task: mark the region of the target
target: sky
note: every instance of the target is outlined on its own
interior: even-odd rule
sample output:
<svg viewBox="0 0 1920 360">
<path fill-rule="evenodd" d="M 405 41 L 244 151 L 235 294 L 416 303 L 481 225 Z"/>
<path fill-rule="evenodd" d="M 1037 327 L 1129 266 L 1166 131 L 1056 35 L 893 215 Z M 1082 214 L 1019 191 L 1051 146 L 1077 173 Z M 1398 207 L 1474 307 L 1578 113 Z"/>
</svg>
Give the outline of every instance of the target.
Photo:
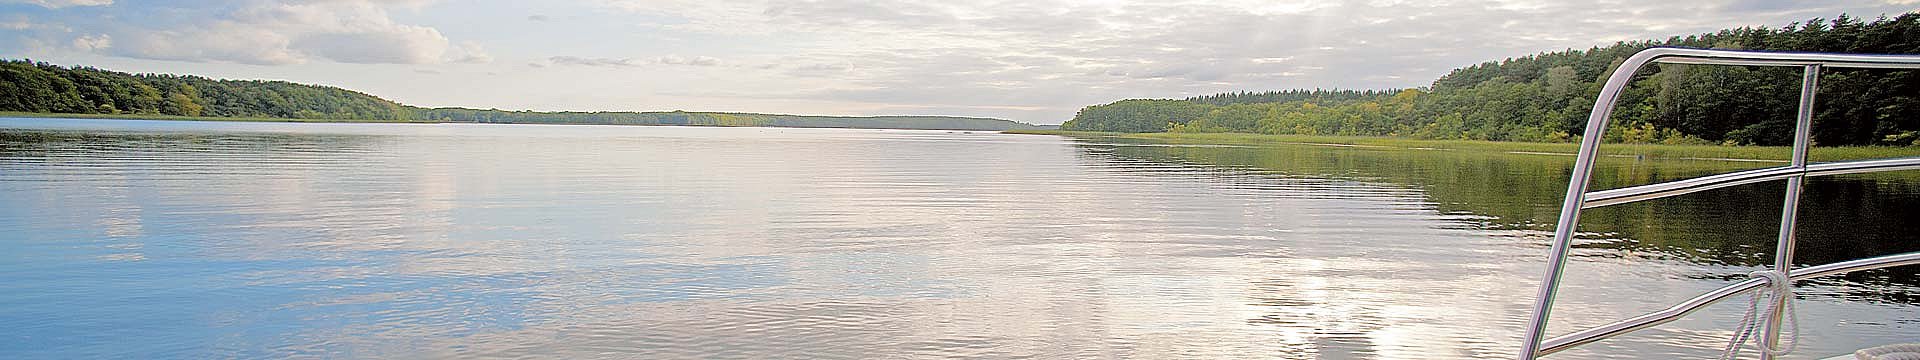
<svg viewBox="0 0 1920 360">
<path fill-rule="evenodd" d="M 125 71 L 191 74 L 218 78 L 283 80 L 348 88 L 412 105 L 552 111 L 716 111 L 838 115 L 945 115 L 994 117 L 1041 124 L 1062 123 L 1083 106 L 1131 98 L 1174 98 L 1223 92 L 1312 88 L 1383 89 L 1425 86 L 1454 68 L 1528 54 L 1750 26 L 1778 27 L 1812 18 L 1894 16 L 1920 8 L 1920 0 L 1612 0 L 1608 1 L 1294 0 L 985 0 L 598 0 L 564 1 L 309 0 L 299 1 L 233 0 L 147 1 L 102 0 L 0 0 L 0 56 Z"/>
</svg>

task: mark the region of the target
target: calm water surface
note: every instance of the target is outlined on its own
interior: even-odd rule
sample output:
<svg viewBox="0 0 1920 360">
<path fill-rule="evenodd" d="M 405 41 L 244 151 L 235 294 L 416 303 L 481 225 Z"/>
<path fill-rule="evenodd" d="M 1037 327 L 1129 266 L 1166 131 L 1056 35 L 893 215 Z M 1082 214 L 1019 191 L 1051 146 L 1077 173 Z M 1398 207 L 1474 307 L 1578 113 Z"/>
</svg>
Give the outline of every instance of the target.
<svg viewBox="0 0 1920 360">
<path fill-rule="evenodd" d="M 0 358 L 197 358 L 319 356 L 370 358 L 869 358 L 873 357 L 1398 358 L 1506 358 L 1517 349 L 1571 157 L 1544 155 L 1298 146 L 1259 148 L 1175 146 L 1090 139 L 934 131 L 576 126 L 275 124 L 98 120 L 0 119 L 0 325 Z M 1774 182 L 1592 212 L 1556 318 L 1556 334 L 1652 310 L 1736 280 L 1770 258 L 1782 184 Z M 1800 249 L 1804 264 L 1919 250 L 1920 177 L 1879 175 L 1810 181 Z M 1920 328 L 1920 275 L 1905 269 L 1802 284 L 1802 355 L 1836 355 L 1862 347 L 1916 339 Z M 1582 348 L 1562 358 L 1708 357 L 1717 354 L 1744 305 L 1729 302 L 1670 325 Z M 1618 159 L 1603 160 L 1598 182 L 1610 187 L 1772 164 Z"/>
</svg>

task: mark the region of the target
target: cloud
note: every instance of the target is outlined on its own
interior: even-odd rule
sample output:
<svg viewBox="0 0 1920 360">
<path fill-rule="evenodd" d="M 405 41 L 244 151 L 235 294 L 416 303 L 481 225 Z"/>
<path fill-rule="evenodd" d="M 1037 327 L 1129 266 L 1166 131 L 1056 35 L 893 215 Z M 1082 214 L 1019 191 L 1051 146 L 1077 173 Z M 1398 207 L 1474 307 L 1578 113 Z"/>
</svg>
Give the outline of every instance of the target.
<svg viewBox="0 0 1920 360">
<path fill-rule="evenodd" d="M 52 9 L 80 6 L 102 6 L 114 4 L 114 0 L 6 0 L 0 2 L 30 4 Z"/>
<path fill-rule="evenodd" d="M 458 44 L 449 50 L 447 57 L 451 62 L 462 63 L 489 63 L 493 61 L 493 57 L 478 43 L 470 41 L 466 41 Z"/>
<path fill-rule="evenodd" d="M 296 37 L 288 44 L 290 49 L 297 49 L 305 54 L 347 63 L 369 63 L 419 64 L 440 62 L 448 48 L 447 39 L 433 28 L 403 26 L 379 31 L 351 31 L 314 33 Z"/>
<path fill-rule="evenodd" d="M 720 64 L 719 60 L 715 58 L 705 56 L 685 57 L 674 55 L 670 55 L 654 59 L 655 63 L 667 65 L 713 66 Z"/>
<path fill-rule="evenodd" d="M 37 33 L 43 35 L 49 35 L 66 36 L 72 33 L 74 29 L 58 23 L 47 22 L 43 19 L 30 18 L 23 14 L 0 15 L 0 31 L 10 31 L 26 33 Z M 48 40 L 43 36 L 41 40 Z"/>
<path fill-rule="evenodd" d="M 818 101 L 849 101 L 896 107 L 922 105 L 950 109 L 974 107 L 990 113 L 1006 108 L 1037 109 L 1017 115 L 1050 114 L 1030 121 L 1059 122 L 1084 105 L 1138 97 L 1179 97 L 1229 91 L 1304 88 L 1378 89 L 1423 86 L 1452 68 L 1543 51 L 1606 45 L 1614 41 L 1662 38 L 1743 26 L 1767 26 L 1848 12 L 1865 17 L 1912 10 L 1894 4 L 1908 0 L 1843 0 L 1820 2 L 1717 0 L 1678 3 L 1664 0 L 1622 0 L 1606 7 L 1533 0 L 1472 1 L 1460 0 L 1403 1 L 1399 0 L 1313 1 L 1232 0 L 955 2 L 932 0 L 774 0 L 724 3 L 692 0 L 599 0 L 602 7 L 665 19 L 650 24 L 680 36 L 782 40 L 782 46 L 749 62 L 770 76 L 822 79 L 821 90 L 789 95 Z M 788 64 L 835 64 L 835 69 L 810 69 Z"/>
<path fill-rule="evenodd" d="M 32 28 L 35 24 L 30 21 L 23 15 L 14 14 L 0 19 L 0 29 L 13 30 L 26 30 Z"/>
<path fill-rule="evenodd" d="M 112 42 L 109 36 L 102 34 L 87 35 L 76 38 L 73 42 L 73 46 L 77 49 L 85 51 L 95 51 L 105 49 L 111 47 Z"/>
<path fill-rule="evenodd" d="M 788 65 L 777 63 L 769 63 L 758 67 L 764 69 L 785 69 L 787 75 L 805 77 L 830 77 L 839 76 L 845 74 L 853 68 L 849 65 L 833 63 L 817 63 L 798 65 Z"/>
<path fill-rule="evenodd" d="M 548 58 L 545 63 L 532 63 L 533 67 L 544 67 L 551 65 L 584 66 L 597 67 L 636 67 L 652 65 L 716 66 L 721 64 L 720 60 L 712 57 L 703 56 L 687 57 L 676 55 L 669 55 L 648 59 L 588 57 L 566 56 L 555 56 Z"/>
<path fill-rule="evenodd" d="M 1173 98 L 1229 91 L 1304 88 L 1380 89 L 1423 86 L 1455 67 L 1546 51 L 1607 45 L 1615 41 L 1665 38 L 1740 26 L 1772 26 L 1845 12 L 1865 18 L 1911 11 L 1915 0 L 1700 0 L 1615 0 L 1603 7 L 1546 0 L 1029 0 L 1022 1 L 864 0 L 584 0 L 587 5 L 539 3 L 540 8 L 496 2 L 451 3 L 428 0 L 200 0 L 190 6 L 171 2 L 125 2 L 75 9 L 88 1 L 11 1 L 46 6 L 0 16 L 0 48 L 36 55 L 79 51 L 143 59 L 276 65 L 324 62 L 391 64 L 493 63 L 495 48 L 507 63 L 492 68 L 568 68 L 515 78 L 519 82 L 487 92 L 392 94 L 399 98 L 538 108 L 629 109 L 638 104 L 668 108 L 717 104 L 752 111 L 941 111 L 1049 123 L 1065 120 L 1082 106 L 1127 98 Z M 485 31 L 432 25 L 462 21 L 484 23 Z M 532 89 L 555 95 L 544 98 L 505 93 Z M 633 81 L 633 79 L 697 79 L 702 81 Z"/>
<path fill-rule="evenodd" d="M 436 28 L 399 23 L 390 17 L 384 6 L 421 6 L 419 1 L 318 0 L 293 2 L 241 1 L 223 11 L 175 8 L 153 11 L 161 16 L 146 22 L 108 20 L 109 24 L 93 24 L 113 40 L 110 46 L 92 46 L 79 48 L 111 55 L 147 59 L 201 62 L 224 62 L 263 65 L 296 64 L 319 60 L 347 63 L 378 64 L 429 64 L 453 62 L 486 62 L 492 59 L 477 43 L 467 42 L 455 45 Z"/>
<path fill-rule="evenodd" d="M 602 66 L 625 67 L 638 66 L 644 64 L 634 59 L 626 58 L 590 58 L 570 56 L 553 56 L 548 59 L 549 64 L 554 65 L 589 66 Z M 543 63 L 541 67 L 546 66 Z"/>
</svg>

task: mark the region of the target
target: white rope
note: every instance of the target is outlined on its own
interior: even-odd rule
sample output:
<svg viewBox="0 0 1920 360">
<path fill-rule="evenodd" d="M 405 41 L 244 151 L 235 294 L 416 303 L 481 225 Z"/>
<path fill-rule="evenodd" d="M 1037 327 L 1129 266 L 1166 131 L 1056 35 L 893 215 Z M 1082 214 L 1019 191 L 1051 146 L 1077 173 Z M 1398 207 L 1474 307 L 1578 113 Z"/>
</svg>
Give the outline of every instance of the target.
<svg viewBox="0 0 1920 360">
<path fill-rule="evenodd" d="M 1751 339 L 1755 340 L 1755 345 L 1765 354 L 1775 357 L 1790 353 L 1797 348 L 1797 336 L 1799 332 L 1797 314 L 1794 310 L 1792 283 L 1786 274 L 1779 271 L 1768 270 L 1750 273 L 1750 277 L 1766 279 L 1768 287 L 1753 294 L 1745 315 L 1736 327 L 1736 332 L 1723 353 L 1722 360 L 1731 360 L 1736 358 L 1746 342 Z M 1769 301 L 1764 313 L 1770 315 L 1779 311 L 1784 311 L 1784 318 L 1791 327 L 1791 334 L 1783 334 L 1780 340 L 1785 346 L 1781 348 L 1773 348 L 1764 339 L 1765 331 L 1760 320 L 1760 305 L 1763 300 L 1784 299 L 1780 301 Z"/>
</svg>

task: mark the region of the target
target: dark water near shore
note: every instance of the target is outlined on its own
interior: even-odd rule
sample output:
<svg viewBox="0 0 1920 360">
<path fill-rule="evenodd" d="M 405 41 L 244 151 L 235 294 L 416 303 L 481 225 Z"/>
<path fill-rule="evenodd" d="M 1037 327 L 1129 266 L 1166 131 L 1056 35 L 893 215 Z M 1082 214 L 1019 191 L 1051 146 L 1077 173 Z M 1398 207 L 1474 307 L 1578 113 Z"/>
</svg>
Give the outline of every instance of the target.
<svg viewBox="0 0 1920 360">
<path fill-rule="evenodd" d="M 582 126 L 229 123 L 0 118 L 0 325 L 0 358 L 179 358 L 323 356 L 367 358 L 869 358 L 873 357 L 1400 358 L 1511 357 L 1527 317 L 1571 157 L 1498 153 L 1292 146 L 1264 148 L 1172 146 L 1062 137 L 933 131 Z M 1556 334 L 1650 311 L 1741 278 L 1770 259 L 1782 184 L 1773 182 L 1592 211 L 1556 317 Z M 1805 265 L 1920 249 L 1920 176 L 1883 174 L 1810 180 L 1798 254 Z M 1874 345 L 1913 340 L 1920 331 L 1920 274 L 1905 268 L 1802 284 L 1802 354 L 1831 356 Z M 1719 352 L 1744 305 L 1729 302 L 1672 324 L 1576 350 L 1562 358 L 1711 357 Z M 1601 189 L 1773 164 L 1611 158 L 1601 162 Z"/>
</svg>

